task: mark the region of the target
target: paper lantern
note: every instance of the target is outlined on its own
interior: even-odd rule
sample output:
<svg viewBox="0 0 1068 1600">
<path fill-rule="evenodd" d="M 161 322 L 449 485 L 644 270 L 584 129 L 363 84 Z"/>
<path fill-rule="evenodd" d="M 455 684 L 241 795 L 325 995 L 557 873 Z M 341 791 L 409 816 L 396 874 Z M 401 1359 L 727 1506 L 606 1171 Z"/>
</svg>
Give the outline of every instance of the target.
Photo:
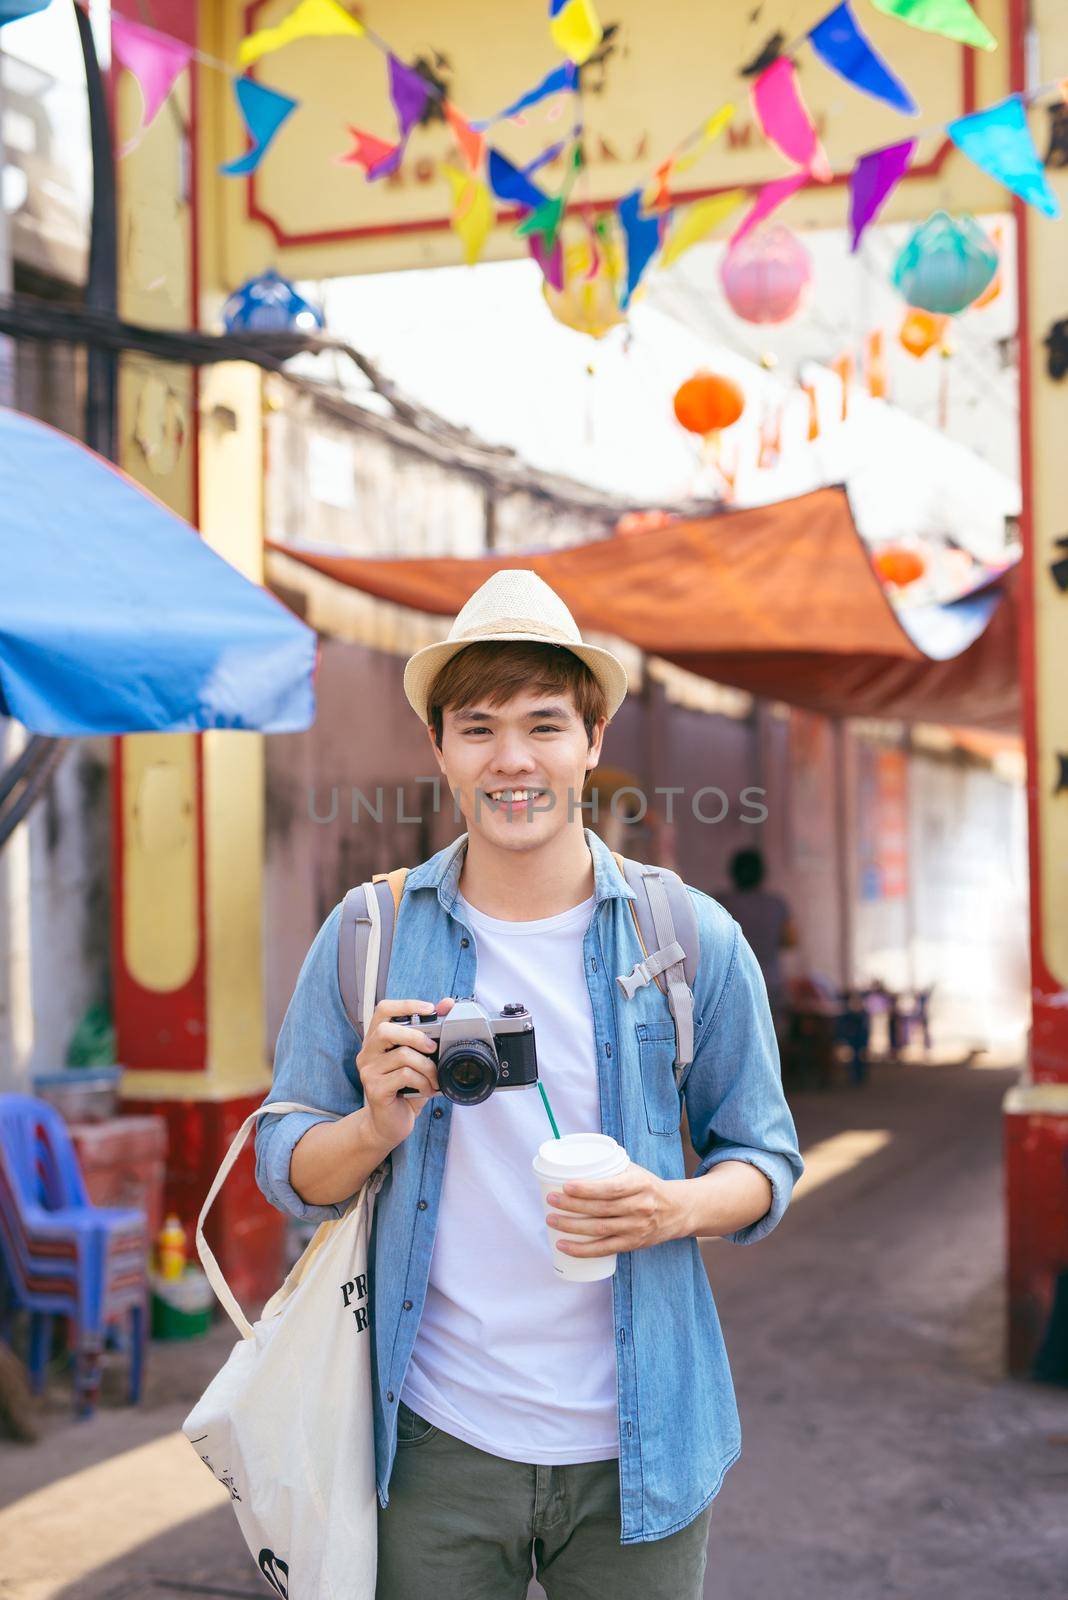
<svg viewBox="0 0 1068 1600">
<path fill-rule="evenodd" d="M 911 307 L 907 312 L 898 335 L 899 341 L 905 350 L 916 359 L 923 358 L 929 350 L 942 343 L 947 335 L 949 320 L 948 316 L 935 316 L 928 312 Z"/>
<path fill-rule="evenodd" d="M 618 245 L 610 238 L 598 236 L 596 241 L 586 236 L 564 247 L 563 254 L 564 285 L 562 289 L 555 289 L 545 280 L 542 287 L 543 296 L 554 318 L 559 322 L 594 339 L 601 339 L 614 327 L 626 321 L 626 314 L 618 307 L 617 286 L 623 275 L 623 257 Z"/>
<path fill-rule="evenodd" d="M 248 280 L 230 295 L 222 309 L 223 322 L 227 332 L 254 331 L 312 331 L 323 327 L 323 315 L 299 294 L 293 285 L 273 269 L 269 269 L 261 275 Z"/>
<path fill-rule="evenodd" d="M 675 394 L 674 409 L 677 420 L 688 431 L 708 439 L 714 437 L 720 430 L 730 426 L 741 417 L 745 406 L 745 396 L 740 387 L 728 377 L 702 370 L 683 383 Z"/>
<path fill-rule="evenodd" d="M 781 223 L 753 231 L 726 253 L 720 265 L 720 279 L 727 301 L 736 315 L 748 322 L 759 324 L 776 324 L 786 321 L 797 312 L 805 298 L 812 279 L 812 262 L 807 250 L 799 238 Z"/>
<path fill-rule="evenodd" d="M 914 230 L 899 254 L 892 271 L 892 282 L 910 305 L 935 314 L 958 315 L 980 297 L 995 277 L 999 263 L 997 251 L 986 234 L 970 216 L 954 219 L 944 212 L 938 212 Z"/>
<path fill-rule="evenodd" d="M 881 579 L 886 583 L 898 588 L 907 586 L 922 577 L 926 570 L 926 561 L 917 551 L 904 547 L 888 546 L 877 552 L 874 557 L 874 565 Z"/>
</svg>

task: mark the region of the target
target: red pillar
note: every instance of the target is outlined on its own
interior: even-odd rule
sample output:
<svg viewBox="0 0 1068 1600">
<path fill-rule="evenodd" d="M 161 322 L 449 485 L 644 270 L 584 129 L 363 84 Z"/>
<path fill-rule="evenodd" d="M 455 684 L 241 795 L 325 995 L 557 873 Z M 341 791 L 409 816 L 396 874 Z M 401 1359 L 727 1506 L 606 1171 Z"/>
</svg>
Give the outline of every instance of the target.
<svg viewBox="0 0 1068 1600">
<path fill-rule="evenodd" d="M 1053 224 L 1019 201 L 1015 202 L 1019 287 L 1020 427 L 1024 557 L 1020 588 L 1021 675 L 1028 776 L 1033 1026 L 1029 1061 L 1022 1082 L 1005 1097 L 1005 1126 L 1008 1268 L 1008 1361 L 1013 1373 L 1029 1374 L 1044 1343 L 1048 1354 L 1053 1307 L 1059 1279 L 1068 1283 L 1068 855 L 1068 790 L 1062 786 L 1061 756 L 1068 757 L 1068 725 L 1064 705 L 1068 666 L 1068 594 L 1059 593 L 1050 569 L 1065 526 L 1063 436 L 1068 390 L 1048 375 L 1043 341 L 1051 321 L 1068 315 L 1068 244 L 1065 219 Z M 1028 60 L 1037 59 L 1039 77 L 1068 47 L 1068 22 L 1062 0 L 1010 0 L 1012 90 L 1026 92 Z M 1061 172 L 1047 174 L 1064 211 L 1068 212 L 1068 181 Z M 1060 1352 L 1068 1378 L 1068 1350 Z"/>
</svg>

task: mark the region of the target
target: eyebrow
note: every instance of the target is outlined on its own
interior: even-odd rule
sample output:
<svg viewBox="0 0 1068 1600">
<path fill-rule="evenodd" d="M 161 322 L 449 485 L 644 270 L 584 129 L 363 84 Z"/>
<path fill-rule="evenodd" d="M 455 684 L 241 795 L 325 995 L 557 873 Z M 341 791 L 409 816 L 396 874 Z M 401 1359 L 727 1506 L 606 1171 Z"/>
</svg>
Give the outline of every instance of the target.
<svg viewBox="0 0 1068 1600">
<path fill-rule="evenodd" d="M 525 714 L 528 719 L 538 719 L 549 718 L 566 720 L 570 714 L 568 708 L 558 705 L 547 705 L 530 710 Z M 455 721 L 467 723 L 494 721 L 494 716 L 492 712 L 474 709 L 454 712 Z"/>
</svg>

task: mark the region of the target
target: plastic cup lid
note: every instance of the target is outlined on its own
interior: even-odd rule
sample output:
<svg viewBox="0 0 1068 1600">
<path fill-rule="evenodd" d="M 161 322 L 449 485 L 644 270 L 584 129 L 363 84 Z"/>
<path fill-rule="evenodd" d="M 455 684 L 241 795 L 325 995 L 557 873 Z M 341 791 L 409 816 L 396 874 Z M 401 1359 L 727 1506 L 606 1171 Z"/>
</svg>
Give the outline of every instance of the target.
<svg viewBox="0 0 1068 1600">
<path fill-rule="evenodd" d="M 576 1179 L 609 1175 L 626 1165 L 628 1161 L 625 1150 L 610 1136 L 590 1133 L 565 1135 L 558 1139 L 549 1139 L 541 1144 L 533 1164 L 536 1172 L 541 1176 L 554 1179 L 561 1177 Z"/>
</svg>

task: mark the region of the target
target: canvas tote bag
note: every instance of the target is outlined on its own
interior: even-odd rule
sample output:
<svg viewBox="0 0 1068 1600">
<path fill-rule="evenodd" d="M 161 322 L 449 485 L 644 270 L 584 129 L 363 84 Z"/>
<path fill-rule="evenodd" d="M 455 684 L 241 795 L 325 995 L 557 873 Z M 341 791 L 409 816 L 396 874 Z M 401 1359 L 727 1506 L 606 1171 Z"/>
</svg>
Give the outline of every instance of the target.
<svg viewBox="0 0 1068 1600">
<path fill-rule="evenodd" d="M 289 1102 L 275 1102 L 250 1114 L 233 1140 L 201 1210 L 196 1233 L 197 1251 L 210 1284 L 241 1335 L 226 1363 L 183 1423 L 183 1431 L 201 1458 L 229 1492 L 233 1509 L 260 1575 L 283 1600 L 374 1600 L 377 1562 L 377 1517 L 369 1315 L 368 1252 L 374 1199 L 384 1179 L 384 1167 L 375 1171 L 341 1217 L 321 1224 L 303 1254 L 253 1326 L 245 1319 L 202 1233 L 209 1210 L 260 1115 L 315 1109 Z"/>
</svg>

